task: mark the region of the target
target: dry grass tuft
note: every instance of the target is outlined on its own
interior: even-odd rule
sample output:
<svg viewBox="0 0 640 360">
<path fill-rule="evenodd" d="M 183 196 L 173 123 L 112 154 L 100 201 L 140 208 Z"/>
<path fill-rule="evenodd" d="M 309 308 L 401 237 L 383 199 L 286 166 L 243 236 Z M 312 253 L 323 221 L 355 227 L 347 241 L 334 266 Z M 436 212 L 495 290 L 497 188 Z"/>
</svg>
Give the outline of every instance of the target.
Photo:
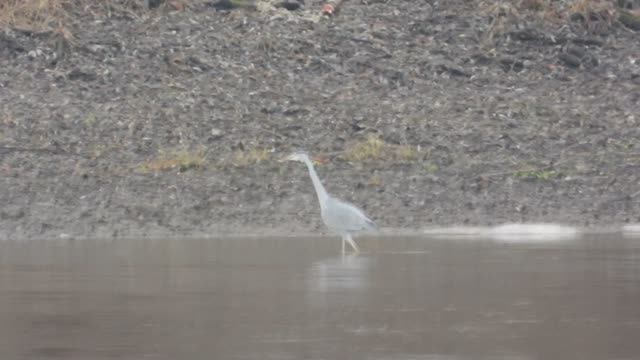
<svg viewBox="0 0 640 360">
<path fill-rule="evenodd" d="M 375 160 L 381 159 L 384 154 L 383 153 L 387 144 L 381 139 L 377 135 L 370 134 L 365 140 L 354 144 L 354 145 L 347 149 L 346 156 L 348 160 L 352 161 Z"/>
<path fill-rule="evenodd" d="M 510 2 L 496 1 L 492 1 L 486 4 L 483 1 L 480 5 L 480 12 L 491 17 L 492 20 L 488 29 L 484 35 L 483 41 L 486 45 L 492 43 L 495 38 L 511 30 L 519 20 L 521 17 L 520 13 L 516 5 Z"/>
<path fill-rule="evenodd" d="M 582 20 L 588 28 L 592 28 L 595 23 L 601 23 L 610 26 L 616 21 L 618 14 L 616 6 L 614 2 L 610 0 L 576 0 L 567 7 L 567 11 L 570 17 L 578 17 Z"/>
<path fill-rule="evenodd" d="M 480 12 L 485 15 L 490 16 L 492 21 L 489 28 L 486 32 L 484 41 L 491 43 L 493 39 L 512 30 L 526 18 L 532 15 L 546 22 L 565 23 L 578 20 L 583 22 L 585 27 L 590 31 L 596 31 L 610 27 L 619 19 L 621 13 L 618 7 L 619 3 L 614 0 L 569 0 L 565 1 L 543 0 L 527 0 L 511 1 L 502 0 L 498 1 L 479 1 Z"/>
<path fill-rule="evenodd" d="M 587 14 L 593 12 L 593 13 L 606 12 L 615 10 L 615 5 L 613 1 L 609 0 L 576 0 L 569 4 L 567 9 L 572 13 L 576 13 Z"/>
<path fill-rule="evenodd" d="M 417 147 L 406 145 L 400 145 L 395 147 L 395 154 L 396 158 L 402 161 L 410 162 L 411 161 L 417 160 L 419 152 L 418 151 Z"/>
<path fill-rule="evenodd" d="M 252 149 L 244 150 L 240 150 L 236 151 L 233 157 L 232 164 L 238 167 L 244 167 L 252 165 L 261 163 L 269 160 L 271 155 L 271 151 L 267 149 L 261 148 L 254 148 Z"/>
<path fill-rule="evenodd" d="M 61 25 L 70 23 L 74 15 L 78 13 L 86 13 L 95 16 L 104 16 L 109 17 L 115 14 L 123 14 L 130 17 L 137 18 L 140 11 L 152 10 L 159 7 L 171 11 L 184 11 L 190 0 L 169 0 L 165 1 L 151 0 L 0 0 L 0 27 L 11 27 L 29 32 L 52 32 L 70 42 L 70 32 Z"/>
<path fill-rule="evenodd" d="M 64 18 L 66 13 L 65 8 L 71 4 L 72 0 L 0 0 L 0 26 L 11 26 L 19 28 L 36 29 L 51 28 L 50 24 L 59 23 Z"/>
<path fill-rule="evenodd" d="M 398 162 L 411 162 L 418 159 L 420 151 L 418 147 L 407 145 L 395 145 L 387 143 L 376 135 L 370 134 L 365 140 L 358 142 L 347 148 L 344 155 L 348 161 L 359 162 L 375 160 L 392 160 Z"/>
<path fill-rule="evenodd" d="M 379 175 L 375 174 L 369 179 L 368 183 L 367 181 L 367 186 L 374 187 L 380 187 L 383 185 L 383 181 Z"/>
<path fill-rule="evenodd" d="M 194 151 L 190 151 L 185 149 L 180 149 L 167 152 L 161 151 L 158 157 L 142 164 L 139 168 L 144 172 L 158 172 L 172 170 L 177 170 L 180 172 L 184 172 L 188 170 L 202 168 L 206 161 L 205 153 L 204 149 L 199 149 Z"/>
</svg>

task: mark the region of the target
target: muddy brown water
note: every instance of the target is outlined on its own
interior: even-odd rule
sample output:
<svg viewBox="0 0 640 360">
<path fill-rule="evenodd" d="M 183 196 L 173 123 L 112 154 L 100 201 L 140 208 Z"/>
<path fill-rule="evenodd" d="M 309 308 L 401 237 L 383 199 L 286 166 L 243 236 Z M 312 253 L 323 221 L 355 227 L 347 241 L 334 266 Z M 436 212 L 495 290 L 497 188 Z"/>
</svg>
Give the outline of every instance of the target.
<svg viewBox="0 0 640 360">
<path fill-rule="evenodd" d="M 357 256 L 339 256 L 339 241 L 325 238 L 244 238 L 213 240 L 157 240 L 0 242 L 0 347 L 3 359 L 566 359 L 639 359 L 640 351 L 640 239 L 596 236 L 561 242 L 505 243 L 471 239 L 427 239 L 409 238 L 359 239 L 364 252 Z"/>
</svg>

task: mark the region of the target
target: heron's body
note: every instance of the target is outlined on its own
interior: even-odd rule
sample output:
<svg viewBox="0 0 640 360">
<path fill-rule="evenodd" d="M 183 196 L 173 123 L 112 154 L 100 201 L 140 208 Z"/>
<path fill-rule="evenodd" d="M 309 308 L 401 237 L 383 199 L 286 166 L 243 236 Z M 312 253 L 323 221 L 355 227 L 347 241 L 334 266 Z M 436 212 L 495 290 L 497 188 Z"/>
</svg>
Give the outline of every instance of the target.
<svg viewBox="0 0 640 360">
<path fill-rule="evenodd" d="M 375 229 L 375 223 L 366 216 L 362 211 L 351 204 L 342 201 L 336 198 L 330 196 L 327 201 L 327 209 L 331 209 L 330 211 L 325 209 L 321 213 L 323 220 L 329 229 L 334 231 L 340 234 L 344 232 L 350 233 L 355 232 Z"/>
<path fill-rule="evenodd" d="M 307 167 L 315 189 L 320 204 L 322 220 L 330 231 L 341 236 L 342 240 L 342 251 L 344 252 L 344 245 L 347 241 L 355 252 L 359 252 L 359 248 L 352 238 L 352 234 L 363 231 L 376 229 L 376 224 L 370 219 L 359 209 L 353 205 L 331 196 L 327 193 L 319 179 L 311 161 L 305 153 L 295 153 L 286 158 L 289 160 L 304 162 Z"/>
</svg>

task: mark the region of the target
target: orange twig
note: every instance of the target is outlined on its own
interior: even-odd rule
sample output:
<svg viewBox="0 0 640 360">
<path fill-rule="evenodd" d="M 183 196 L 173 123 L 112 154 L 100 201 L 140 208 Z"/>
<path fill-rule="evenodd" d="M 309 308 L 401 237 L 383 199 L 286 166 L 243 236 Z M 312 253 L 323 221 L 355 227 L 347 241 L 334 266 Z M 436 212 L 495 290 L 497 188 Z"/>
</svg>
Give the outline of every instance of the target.
<svg viewBox="0 0 640 360">
<path fill-rule="evenodd" d="M 323 15 L 333 16 L 337 12 L 339 7 L 342 3 L 345 0 L 329 0 L 323 5 L 322 10 Z"/>
</svg>

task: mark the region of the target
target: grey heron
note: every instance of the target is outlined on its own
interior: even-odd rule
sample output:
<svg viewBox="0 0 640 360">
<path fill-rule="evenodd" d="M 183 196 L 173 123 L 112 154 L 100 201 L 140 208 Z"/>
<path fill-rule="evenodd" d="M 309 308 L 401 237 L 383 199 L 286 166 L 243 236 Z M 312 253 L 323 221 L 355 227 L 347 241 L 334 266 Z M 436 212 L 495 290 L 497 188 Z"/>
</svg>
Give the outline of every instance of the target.
<svg viewBox="0 0 640 360">
<path fill-rule="evenodd" d="M 345 242 L 349 243 L 355 252 L 359 252 L 359 247 L 353 239 L 352 235 L 357 232 L 377 229 L 376 224 L 359 209 L 355 206 L 329 195 L 322 184 L 308 155 L 304 152 L 296 152 L 282 159 L 285 161 L 295 161 L 302 162 L 306 165 L 318 198 L 320 206 L 322 220 L 330 231 L 341 236 L 342 240 L 342 253 L 345 253 Z"/>
</svg>

